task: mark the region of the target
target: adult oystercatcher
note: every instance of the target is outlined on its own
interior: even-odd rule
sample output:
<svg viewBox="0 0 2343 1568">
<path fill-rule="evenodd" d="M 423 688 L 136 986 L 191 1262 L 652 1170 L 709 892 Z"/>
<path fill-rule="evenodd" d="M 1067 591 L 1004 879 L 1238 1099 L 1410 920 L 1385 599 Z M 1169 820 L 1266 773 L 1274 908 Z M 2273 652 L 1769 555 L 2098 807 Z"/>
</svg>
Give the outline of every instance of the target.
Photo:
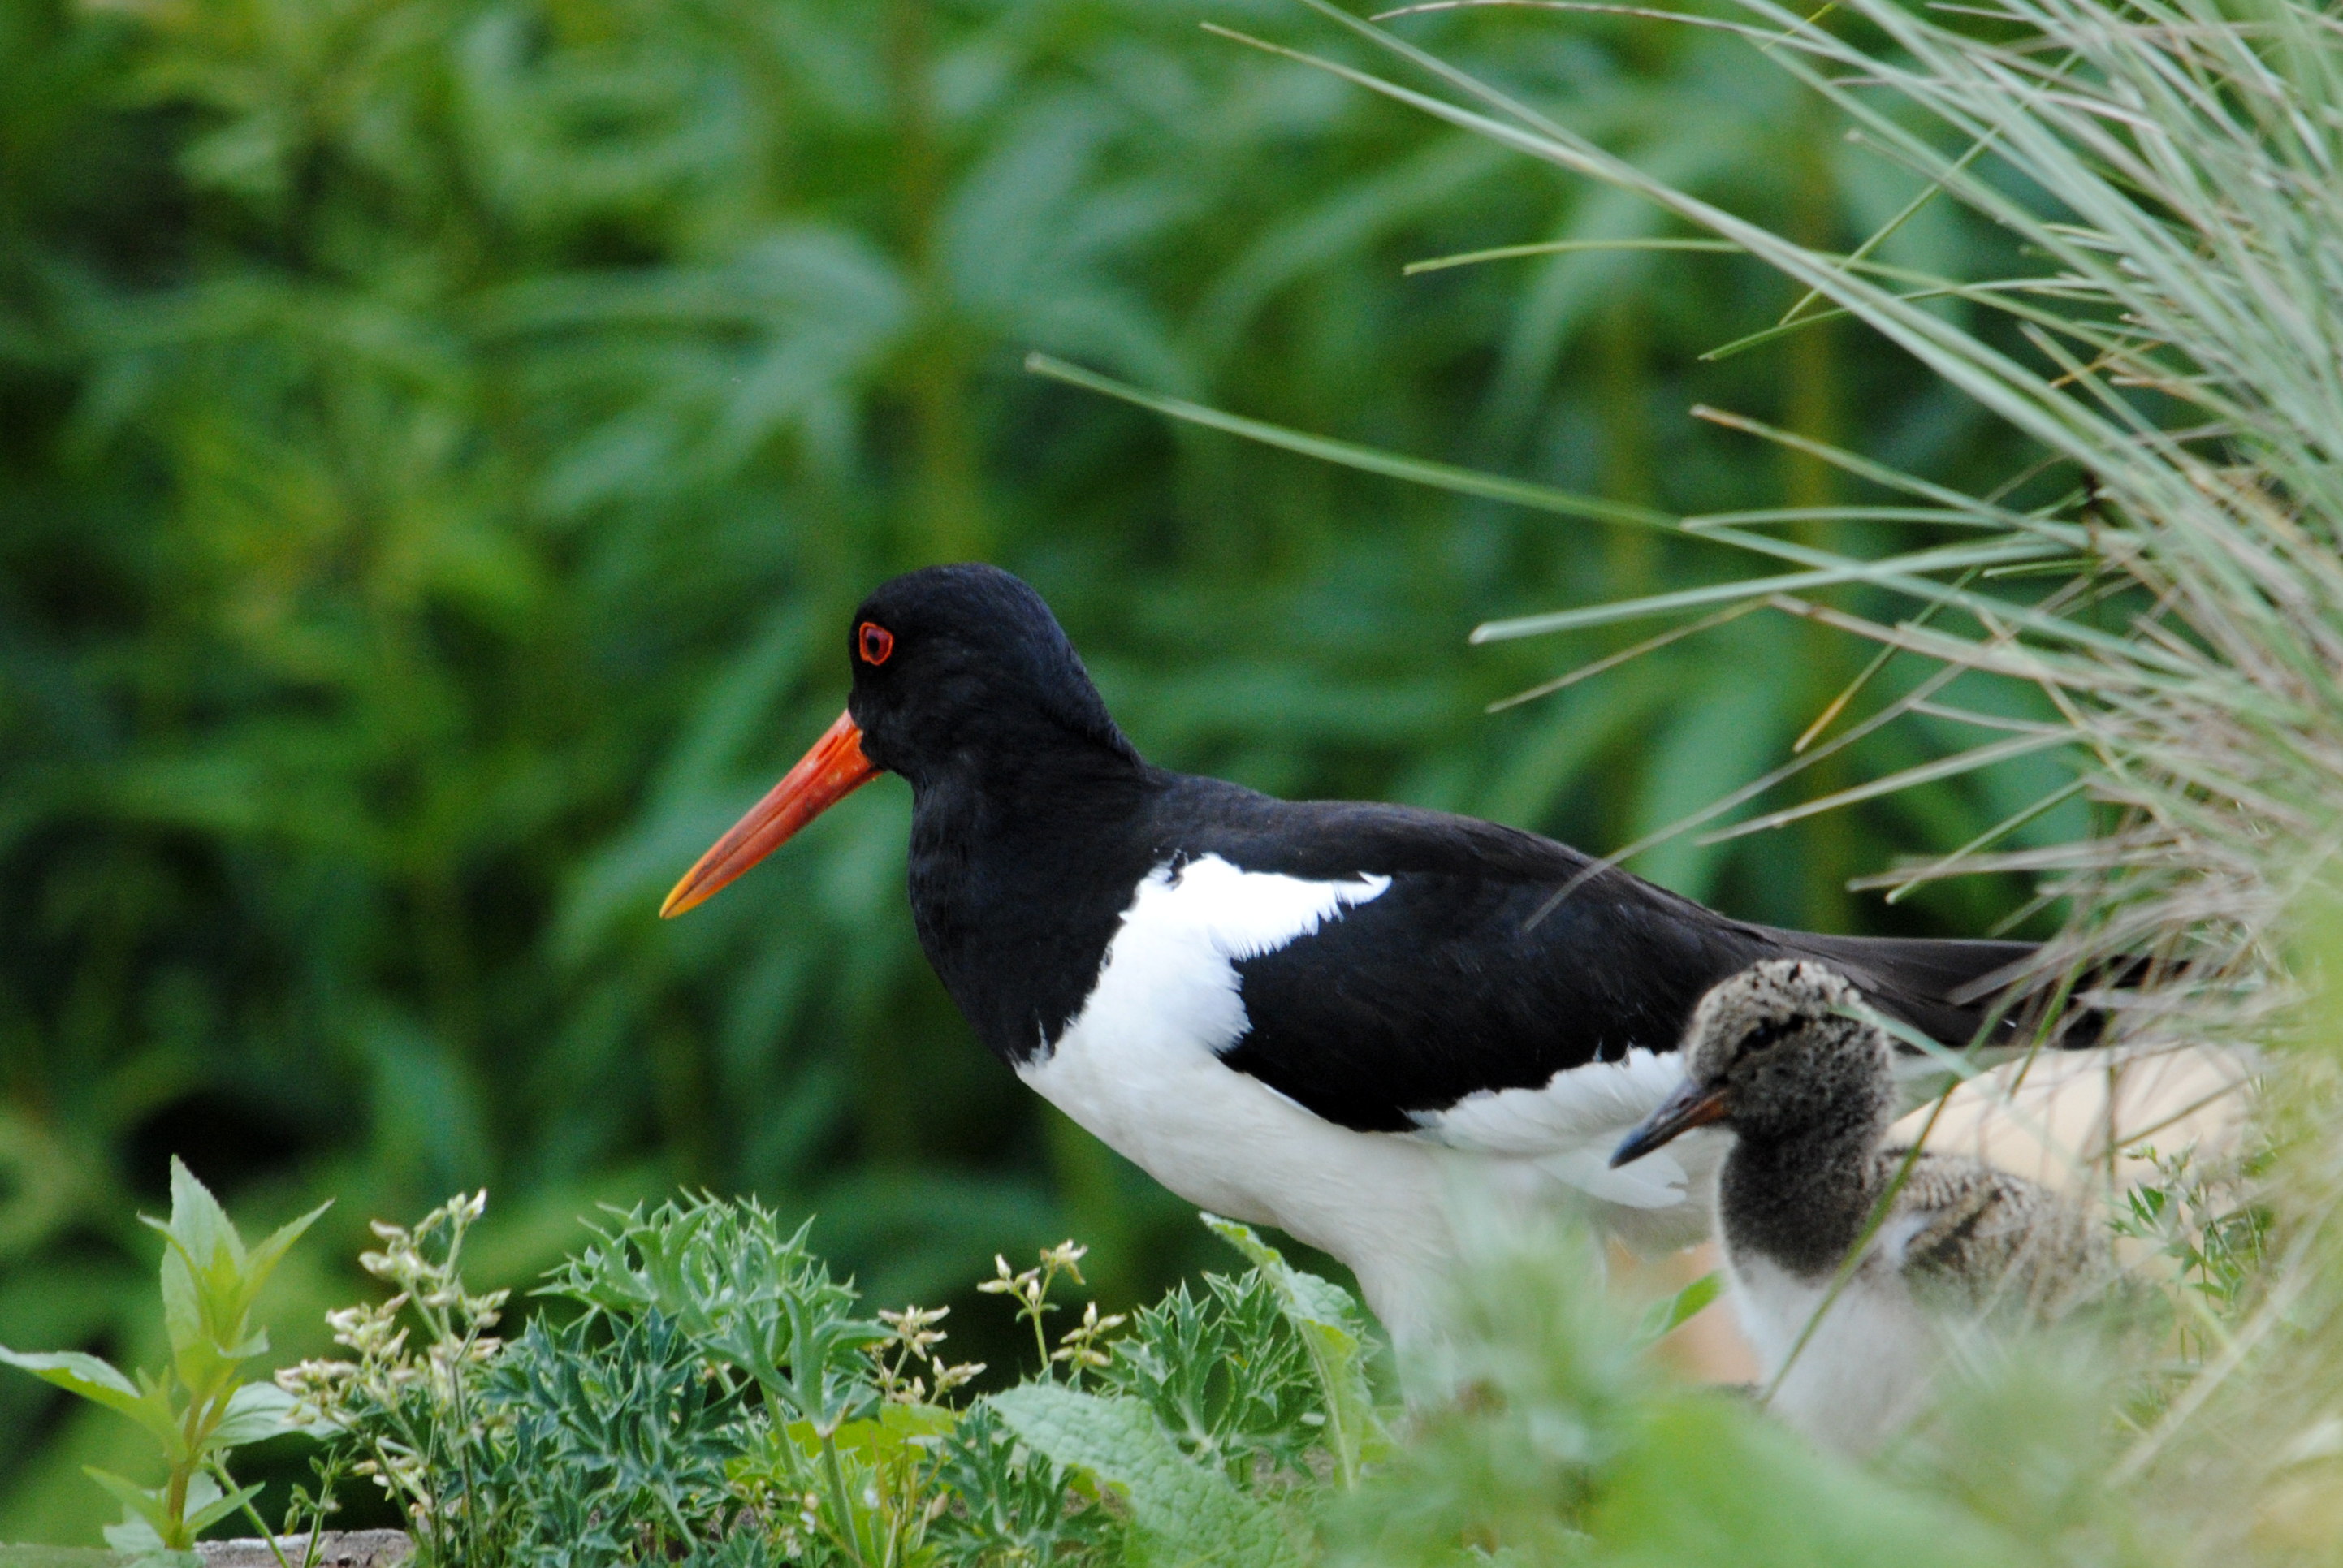
<svg viewBox="0 0 2343 1568">
<path fill-rule="evenodd" d="M 2106 1226 L 2056 1191 L 1978 1160 L 1885 1143 L 1896 1101 L 1889 1034 L 1855 1013 L 1857 991 L 1822 963 L 1775 959 L 1725 980 L 1699 1002 L 1685 1040 L 1684 1083 L 1614 1154 L 1620 1165 L 1647 1157 L 1692 1128 L 1715 1124 L 1735 1135 L 1717 1180 L 1718 1224 L 1738 1314 L 1775 1392 L 1769 1405 L 1810 1435 L 1852 1452 L 1871 1450 L 1915 1414 L 1929 1382 L 1947 1359 L 1950 1329 L 1986 1316 L 2023 1323 L 2052 1322 L 2117 1284 Z M 1858 1243 L 1866 1248 L 1842 1284 L 1839 1277 Z"/>
<path fill-rule="evenodd" d="M 661 907 L 671 917 L 713 895 L 841 797 L 882 771 L 902 775 L 914 792 L 907 884 L 919 939 L 933 969 L 987 1047 L 1061 1111 L 1189 1201 L 1244 1221 L 1276 1225 L 1350 1265 L 1385 1326 L 1403 1339 L 1429 1329 L 1455 1253 L 1447 1205 L 1459 1176 L 1530 1202 L 1577 1192 L 1630 1244 L 1656 1249 L 1699 1239 L 1721 1137 L 1695 1135 L 1624 1171 L 1609 1167 L 1612 1147 L 1677 1087 L 1680 1035 L 1700 996 L 1717 981 L 1769 957 L 1818 957 L 1849 976 L 1873 1005 L 1951 1046 L 1967 1045 L 1988 1020 L 1987 1003 L 1968 999 L 2031 950 L 2015 942 L 1820 937 L 1735 921 L 1536 834 L 1459 816 L 1383 804 L 1280 800 L 1232 784 L 1151 767 L 1121 734 L 1043 599 L 1016 577 L 987 566 L 953 564 L 899 576 L 869 596 L 846 628 L 852 685 L 847 710 L 787 776 L 691 869 Z"/>
</svg>

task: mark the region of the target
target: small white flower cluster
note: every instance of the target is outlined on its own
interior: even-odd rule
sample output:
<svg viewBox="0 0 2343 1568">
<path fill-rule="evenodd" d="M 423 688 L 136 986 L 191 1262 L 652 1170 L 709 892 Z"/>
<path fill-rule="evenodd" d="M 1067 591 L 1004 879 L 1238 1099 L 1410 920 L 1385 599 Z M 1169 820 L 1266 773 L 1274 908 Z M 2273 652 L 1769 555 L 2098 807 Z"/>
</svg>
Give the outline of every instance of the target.
<svg viewBox="0 0 2343 1568">
<path fill-rule="evenodd" d="M 401 1412 L 410 1393 L 421 1390 L 430 1404 L 429 1420 L 469 1424 L 459 1369 L 491 1359 L 502 1342 L 486 1332 L 497 1324 L 508 1292 L 501 1290 L 476 1295 L 465 1292 L 457 1269 L 464 1233 L 486 1209 L 484 1191 L 451 1199 L 410 1229 L 376 1221 L 370 1227 L 384 1247 L 360 1254 L 359 1264 L 369 1274 L 398 1288 L 397 1293 L 383 1302 L 339 1308 L 326 1314 L 336 1342 L 354 1353 L 351 1360 L 310 1359 L 277 1373 L 275 1382 L 296 1399 L 295 1418 L 316 1430 L 347 1430 L 357 1411 Z M 415 1441 L 401 1441 L 377 1427 L 370 1455 L 354 1467 L 424 1520 L 436 1512 L 417 1432 L 404 1421 L 390 1423 Z M 409 1308 L 421 1321 L 428 1342 L 419 1356 L 408 1346 L 409 1329 L 398 1321 Z"/>
<path fill-rule="evenodd" d="M 935 1380 L 931 1396 L 938 1399 L 970 1382 L 987 1369 L 983 1362 L 950 1365 L 930 1353 L 948 1336 L 934 1325 L 950 1313 L 950 1306 L 931 1310 L 908 1304 L 900 1312 L 881 1310 L 876 1314 L 892 1334 L 891 1348 L 878 1358 L 878 1380 L 886 1401 L 907 1405 L 927 1403 L 931 1394 L 921 1375 L 902 1376 L 913 1359 L 929 1367 Z"/>
<path fill-rule="evenodd" d="M 1100 1315 L 1094 1301 L 1087 1304 L 1081 1322 L 1066 1332 L 1054 1352 L 1048 1345 L 1042 1324 L 1043 1314 L 1059 1310 L 1048 1298 L 1052 1286 L 1061 1273 L 1086 1286 L 1078 1264 L 1089 1250 L 1069 1240 L 1040 1251 L 1038 1266 L 1013 1274 L 1002 1255 L 996 1254 L 996 1277 L 977 1286 L 981 1293 L 1009 1295 L 1020 1303 L 1017 1317 L 1032 1324 L 1037 1345 L 1045 1365 L 1067 1363 L 1072 1381 L 1078 1384 L 1084 1368 L 1106 1366 L 1111 1359 L 1111 1349 L 1101 1349 L 1102 1337 L 1126 1322 L 1123 1314 Z"/>
</svg>

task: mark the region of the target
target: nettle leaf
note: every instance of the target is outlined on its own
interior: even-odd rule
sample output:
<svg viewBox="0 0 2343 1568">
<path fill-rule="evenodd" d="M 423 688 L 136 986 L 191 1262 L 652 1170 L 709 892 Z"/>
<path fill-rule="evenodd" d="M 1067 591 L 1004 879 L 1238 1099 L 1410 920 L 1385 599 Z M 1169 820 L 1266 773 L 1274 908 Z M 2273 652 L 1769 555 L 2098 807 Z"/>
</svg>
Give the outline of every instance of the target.
<svg viewBox="0 0 2343 1568">
<path fill-rule="evenodd" d="M 0 1361 L 128 1417 L 170 1445 L 180 1433 L 160 1386 L 142 1390 L 104 1360 L 81 1352 L 24 1353 L 0 1347 Z"/>
<path fill-rule="evenodd" d="M 1355 1486 L 1363 1462 L 1389 1448 L 1389 1439 L 1376 1413 L 1367 1373 L 1368 1343 L 1365 1316 L 1349 1294 L 1329 1281 L 1295 1269 L 1247 1226 L 1204 1212 L 1202 1221 L 1249 1260 L 1279 1296 L 1286 1314 L 1300 1333 L 1320 1385 L 1327 1420 L 1325 1446 L 1335 1462 L 1338 1477 L 1344 1487 Z"/>
<path fill-rule="evenodd" d="M 985 1402 L 1026 1443 L 1055 1462 L 1085 1471 L 1128 1498 L 1145 1559 L 1170 1564 L 1227 1564 L 1231 1568 L 1286 1568 L 1301 1562 L 1293 1545 L 1272 1513 L 1240 1493 L 1224 1474 L 1190 1461 L 1144 1403 L 1131 1397 L 1089 1395 L 1052 1384 L 1031 1383 L 990 1397 Z"/>
<path fill-rule="evenodd" d="M 270 1345 L 266 1330 L 249 1324 L 251 1307 L 287 1250 L 330 1206 L 330 1201 L 283 1226 L 248 1252 L 233 1223 L 200 1181 L 175 1156 L 172 1161 L 172 1213 L 168 1222 L 140 1217 L 166 1239 L 160 1277 L 166 1328 L 179 1377 L 198 1398 L 213 1397 L 228 1382 L 233 1363 L 266 1353 Z"/>
</svg>

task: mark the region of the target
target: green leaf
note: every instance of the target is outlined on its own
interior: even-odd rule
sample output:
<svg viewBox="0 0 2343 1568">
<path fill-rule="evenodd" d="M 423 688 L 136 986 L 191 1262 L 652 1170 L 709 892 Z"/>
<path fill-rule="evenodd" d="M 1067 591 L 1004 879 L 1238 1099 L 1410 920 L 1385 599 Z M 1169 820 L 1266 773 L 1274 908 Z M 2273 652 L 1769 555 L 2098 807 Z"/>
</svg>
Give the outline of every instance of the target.
<svg viewBox="0 0 2343 1568">
<path fill-rule="evenodd" d="M 1300 1562 L 1293 1546 L 1272 1514 L 1242 1495 L 1223 1475 L 1191 1462 L 1143 1403 L 1131 1397 L 1098 1397 L 1046 1383 L 1029 1383 L 990 1397 L 985 1402 L 1024 1442 L 1058 1464 L 1079 1468 L 1127 1496 L 1146 1562 L 1168 1564 L 1225 1564 L 1232 1568 L 1286 1568 Z"/>
<path fill-rule="evenodd" d="M 168 1564 L 172 1568 L 200 1568 L 202 1558 L 193 1551 L 175 1551 L 167 1547 L 153 1526 L 144 1520 L 133 1517 L 104 1528 L 103 1536 L 113 1552 L 128 1560 L 129 1568 L 146 1568 Z"/>
<path fill-rule="evenodd" d="M 79 1395 L 125 1412 L 142 1397 L 134 1383 L 103 1359 L 81 1352 L 24 1353 L 0 1346 L 0 1362 L 13 1365 Z"/>
<path fill-rule="evenodd" d="M 331 1199 L 282 1226 L 249 1251 L 245 1260 L 242 1272 L 246 1307 L 254 1301 L 287 1251 L 334 1203 Z"/>
<path fill-rule="evenodd" d="M 169 1162 L 172 1211 L 168 1222 L 156 1227 L 177 1243 L 198 1270 L 207 1269 L 221 1252 L 240 1270 L 246 1252 L 234 1225 L 208 1190 L 175 1154 Z"/>
<path fill-rule="evenodd" d="M 196 1534 L 232 1513 L 261 1491 L 263 1483 L 254 1483 L 241 1487 L 234 1492 L 217 1496 L 189 1513 L 186 1524 L 190 1534 Z M 191 1504 L 195 1502 L 195 1488 L 191 1483 L 189 1501 Z M 199 1476 L 196 1480 L 203 1481 L 208 1478 Z"/>
<path fill-rule="evenodd" d="M 142 1391 L 104 1360 L 81 1352 L 23 1353 L 0 1346 L 0 1362 L 16 1366 L 55 1385 L 121 1413 L 159 1436 L 167 1445 L 176 1442 L 179 1432 L 160 1384 Z"/>
<path fill-rule="evenodd" d="M 163 1547 L 184 1546 L 188 1539 L 170 1516 L 165 1492 L 163 1488 L 144 1488 L 120 1475 L 95 1467 L 84 1466 L 85 1473 L 118 1500 L 126 1511 L 126 1523 L 139 1523 L 155 1532 L 156 1543 Z"/>
<path fill-rule="evenodd" d="M 1278 1293 L 1287 1317 L 1301 1335 L 1320 1385 L 1327 1417 L 1327 1444 L 1344 1488 L 1356 1485 L 1362 1463 L 1388 1447 L 1388 1438 L 1375 1412 L 1366 1372 L 1367 1346 L 1363 1315 L 1351 1297 L 1332 1282 L 1294 1268 L 1247 1226 L 1202 1212 L 1202 1221 L 1244 1256 Z"/>
<path fill-rule="evenodd" d="M 1711 1305 L 1724 1292 L 1726 1283 L 1722 1270 L 1712 1270 L 1689 1283 L 1665 1300 L 1653 1304 L 1639 1326 L 1640 1337 L 1649 1342 L 1664 1337 Z"/>
<path fill-rule="evenodd" d="M 142 1215 L 143 1221 L 164 1235 L 167 1244 L 160 1271 L 166 1327 L 178 1375 L 198 1400 L 215 1397 L 227 1382 L 232 1363 L 265 1353 L 269 1345 L 266 1331 L 248 1327 L 249 1310 L 259 1288 L 288 1246 L 323 1211 L 315 1211 L 280 1230 L 264 1247 L 265 1256 L 249 1257 L 235 1226 L 208 1191 L 175 1155 L 171 1162 L 172 1215 L 166 1223 Z"/>
<path fill-rule="evenodd" d="M 205 1456 L 302 1430 L 291 1418 L 297 1402 L 290 1393 L 270 1382 L 254 1382 L 238 1387 L 231 1397 L 224 1415 L 204 1442 Z"/>
</svg>

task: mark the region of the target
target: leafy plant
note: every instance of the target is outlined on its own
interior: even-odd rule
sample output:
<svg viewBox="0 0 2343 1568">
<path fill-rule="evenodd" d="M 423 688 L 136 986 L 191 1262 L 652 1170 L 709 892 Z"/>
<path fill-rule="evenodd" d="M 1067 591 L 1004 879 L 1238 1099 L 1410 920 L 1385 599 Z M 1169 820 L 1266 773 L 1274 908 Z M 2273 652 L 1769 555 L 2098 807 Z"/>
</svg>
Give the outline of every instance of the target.
<svg viewBox="0 0 2343 1568">
<path fill-rule="evenodd" d="M 1295 1560 L 1307 1528 L 1292 1504 L 1344 1473 L 1340 1448 L 1373 1428 L 1359 1307 L 1338 1288 L 1294 1270 L 1248 1230 L 1210 1221 L 1255 1264 L 1240 1277 L 1208 1277 L 1201 1301 L 1183 1287 L 1140 1314 L 1132 1329 L 1091 1303 L 1051 1343 L 1045 1325 L 1059 1282 L 1079 1280 L 1083 1248 L 1064 1241 L 1020 1274 L 997 1257 L 994 1284 L 1035 1341 L 1036 1364 L 1023 1382 L 957 1409 L 950 1399 L 985 1369 L 943 1359 L 945 1310 L 912 1306 L 860 1318 L 856 1294 L 763 1206 L 702 1194 L 608 1213 L 539 1292 L 586 1309 L 559 1327 L 539 1319 L 508 1345 L 490 1336 L 503 1296 L 472 1294 L 458 1272 L 463 1242 L 485 1197 L 454 1198 L 413 1228 L 377 1224 L 385 1246 L 365 1266 L 400 1291 L 380 1305 L 337 1310 L 329 1322 L 355 1361 L 306 1363 L 283 1375 L 312 1425 L 397 1503 L 431 1563 L 447 1564 L 793 1562 L 889 1568 L 922 1563 L 1115 1563 L 1133 1551 L 1235 1564 Z M 1317 1331 L 1348 1402 L 1340 1420 L 1330 1410 L 1307 1335 Z M 420 1315 L 424 1343 L 409 1346 L 407 1313 Z"/>
<path fill-rule="evenodd" d="M 506 1561 L 559 1565 L 671 1558 L 723 1535 L 732 1510 L 726 1467 L 743 1452 L 737 1395 L 711 1379 L 693 1341 L 655 1309 L 617 1322 L 605 1339 L 584 1318 L 555 1330 L 538 1321 L 492 1361 L 479 1388 L 480 1402 L 495 1429 L 496 1471 L 478 1489 L 496 1496 Z"/>
<path fill-rule="evenodd" d="M 168 1473 L 162 1483 L 150 1487 L 96 1467 L 87 1473 L 124 1505 L 124 1520 L 106 1530 L 106 1541 L 118 1551 L 139 1555 L 188 1550 L 202 1532 L 251 1503 L 259 1485 L 236 1485 L 226 1466 L 234 1449 L 297 1430 L 291 1398 L 271 1382 L 245 1381 L 242 1366 L 268 1352 L 268 1335 L 252 1321 L 257 1297 L 287 1251 L 329 1205 L 323 1205 L 286 1224 L 250 1249 L 209 1191 L 176 1156 L 170 1163 L 172 1205 L 168 1220 L 141 1219 L 166 1240 L 159 1281 L 172 1360 L 161 1372 L 138 1368 L 136 1382 L 101 1358 L 80 1352 L 24 1353 L 0 1347 L 0 1360 L 128 1418 L 154 1440 Z"/>
<path fill-rule="evenodd" d="M 364 1271 L 397 1289 L 387 1301 L 337 1310 L 327 1316 L 336 1342 L 355 1353 L 352 1360 L 310 1360 L 277 1374 L 277 1386 L 295 1400 L 305 1422 L 354 1452 L 351 1473 L 369 1477 L 399 1509 L 422 1551 L 437 1563 L 495 1564 L 501 1496 L 496 1483 L 494 1414 L 483 1402 L 478 1379 L 502 1342 L 488 1332 L 498 1323 L 507 1292 L 472 1293 L 460 1272 L 465 1235 L 485 1211 L 487 1195 L 482 1191 L 453 1197 L 409 1228 L 375 1221 L 374 1231 L 384 1246 L 360 1256 Z M 423 1343 L 412 1344 L 401 1316 L 410 1316 L 423 1329 Z"/>
<path fill-rule="evenodd" d="M 940 1562 L 959 1568 L 994 1564 L 1032 1568 L 1044 1564 L 1112 1561 L 1125 1527 L 1099 1505 L 1095 1489 L 1088 1498 L 1078 1497 L 1071 1476 L 1042 1452 L 1022 1442 L 989 1402 L 980 1402 L 957 1421 L 940 1449 L 937 1483 L 952 1500 L 932 1526 L 930 1540 Z"/>
<path fill-rule="evenodd" d="M 2174 1270 L 2183 1308 L 2175 1316 L 2176 1346 L 2183 1357 L 2198 1362 L 2230 1341 L 2232 1326 L 2266 1281 L 2275 1215 L 2265 1198 L 2255 1193 L 2257 1161 L 2233 1160 L 2217 1163 L 2202 1160 L 2188 1147 L 2167 1155 L 2144 1145 L 2129 1153 L 2148 1161 L 2155 1174 L 2125 1189 L 2115 1232 L 2149 1244 Z"/>
<path fill-rule="evenodd" d="M 1156 1302 L 1139 1311 L 1098 1381 L 1104 1389 L 1141 1400 L 1192 1458 L 1226 1472 L 1233 1482 L 1250 1479 L 1258 1464 L 1291 1476 L 1308 1477 L 1303 1455 L 1326 1442 L 1323 1416 L 1310 1363 L 1274 1288 L 1255 1274 L 1242 1282 L 1207 1273 L 1201 1302 L 1183 1282 Z"/>
</svg>

